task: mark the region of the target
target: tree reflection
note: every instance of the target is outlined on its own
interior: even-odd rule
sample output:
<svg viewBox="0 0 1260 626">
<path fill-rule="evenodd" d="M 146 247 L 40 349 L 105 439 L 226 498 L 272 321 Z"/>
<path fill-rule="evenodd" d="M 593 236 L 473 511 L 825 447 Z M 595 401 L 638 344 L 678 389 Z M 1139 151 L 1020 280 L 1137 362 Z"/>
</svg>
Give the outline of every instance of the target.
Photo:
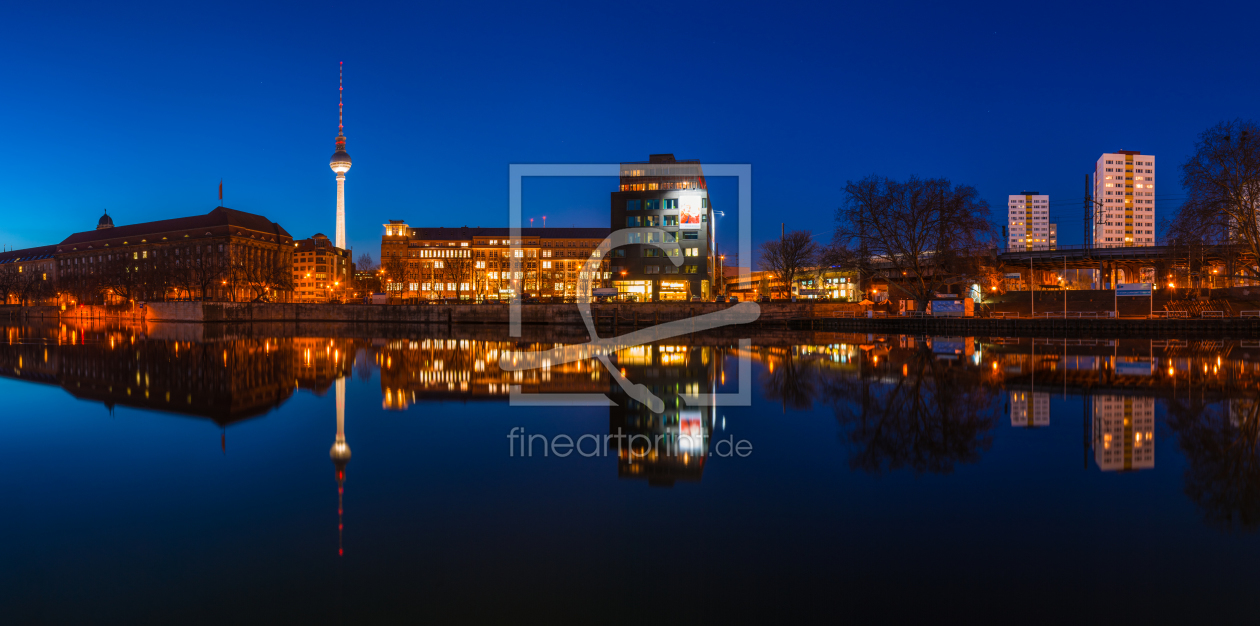
<svg viewBox="0 0 1260 626">
<path fill-rule="evenodd" d="M 1206 520 L 1230 529 L 1236 526 L 1244 530 L 1253 531 L 1260 527 L 1260 416 L 1260 398 L 1254 397 L 1229 400 L 1223 412 L 1220 404 L 1207 405 L 1201 398 L 1176 399 L 1169 402 L 1169 423 L 1178 436 L 1178 442 L 1188 461 L 1185 477 L 1185 494 L 1203 510 Z"/>
<path fill-rule="evenodd" d="M 922 347 L 891 351 L 882 370 L 878 367 L 879 357 L 864 359 L 860 377 L 829 376 L 824 379 L 824 393 L 832 403 L 837 420 L 846 431 L 843 436 L 851 447 L 849 467 L 875 474 L 909 468 L 918 473 L 951 473 L 958 463 L 975 463 L 992 444 L 991 430 L 996 426 L 995 402 L 996 389 L 985 385 L 980 370 L 966 367 L 962 362 L 937 358 L 928 348 Z"/>
<path fill-rule="evenodd" d="M 772 350 L 767 355 L 769 370 L 765 383 L 764 395 L 768 400 L 780 402 L 784 409 L 806 410 L 812 407 L 813 401 L 818 394 L 818 383 L 819 373 L 818 369 L 799 356 L 793 355 L 790 349 Z"/>
</svg>

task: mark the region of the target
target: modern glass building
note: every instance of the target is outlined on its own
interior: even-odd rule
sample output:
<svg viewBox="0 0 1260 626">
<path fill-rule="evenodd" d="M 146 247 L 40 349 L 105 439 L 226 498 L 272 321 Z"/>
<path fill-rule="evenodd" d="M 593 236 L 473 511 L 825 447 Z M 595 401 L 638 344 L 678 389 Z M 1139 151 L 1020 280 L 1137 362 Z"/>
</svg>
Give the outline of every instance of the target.
<svg viewBox="0 0 1260 626">
<path fill-rule="evenodd" d="M 701 165 L 698 160 L 676 160 L 672 154 L 656 154 L 644 162 L 621 163 L 620 188 L 611 194 L 611 225 L 613 230 L 632 229 L 628 235 L 630 243 L 613 250 L 610 265 L 612 284 L 623 297 L 632 297 L 641 301 L 687 300 L 696 295 L 707 300 L 714 292 L 714 250 L 713 213 Z"/>
</svg>

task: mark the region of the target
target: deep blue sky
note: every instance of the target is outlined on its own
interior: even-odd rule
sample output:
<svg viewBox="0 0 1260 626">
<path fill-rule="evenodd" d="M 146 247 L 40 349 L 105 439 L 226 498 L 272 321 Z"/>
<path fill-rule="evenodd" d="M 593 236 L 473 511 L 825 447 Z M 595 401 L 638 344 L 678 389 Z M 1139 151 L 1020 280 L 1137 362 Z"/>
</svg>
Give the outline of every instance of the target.
<svg viewBox="0 0 1260 626">
<path fill-rule="evenodd" d="M 1225 118 L 1256 118 L 1258 41 L 1246 27 L 1260 16 L 1251 4 L 943 3 L 799 4 L 776 3 L 490 4 L 456 3 L 369 8 L 365 3 L 217 4 L 5 6 L 1 111 L 7 157 L 0 172 L 0 244 L 19 247 L 58 242 L 71 232 L 92 228 L 104 207 L 121 224 L 206 212 L 217 204 L 216 188 L 225 179 L 225 205 L 266 215 L 300 237 L 334 231 L 335 181 L 327 165 L 336 132 L 336 63 L 346 62 L 348 150 L 355 162 L 347 182 L 348 236 L 357 252 L 379 253 L 380 224 L 391 218 L 433 226 L 506 226 L 508 163 L 634 161 L 659 151 L 704 161 L 753 164 L 755 242 L 777 235 L 779 222 L 828 234 L 844 182 L 870 174 L 942 176 L 973 185 L 1000 210 L 1008 194 L 1027 189 L 1050 193 L 1062 243 L 1080 243 L 1083 178 L 1101 152 L 1128 149 L 1156 155 L 1165 195 L 1180 192 L 1176 168 L 1203 129 Z M 554 225 L 607 225 L 610 180 L 536 182 L 526 185 L 525 211 Z M 714 207 L 729 211 L 719 236 L 734 246 L 734 189 L 714 181 Z M 1176 207 L 1158 203 L 1160 222 Z"/>
</svg>

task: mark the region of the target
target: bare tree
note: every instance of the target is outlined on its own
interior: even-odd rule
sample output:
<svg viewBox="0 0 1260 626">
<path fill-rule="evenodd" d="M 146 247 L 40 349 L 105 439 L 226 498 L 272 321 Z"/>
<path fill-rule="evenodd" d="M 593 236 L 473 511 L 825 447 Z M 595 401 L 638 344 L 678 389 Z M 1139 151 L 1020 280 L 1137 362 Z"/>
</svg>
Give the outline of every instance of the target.
<svg viewBox="0 0 1260 626">
<path fill-rule="evenodd" d="M 386 293 L 392 296 L 401 296 L 404 285 L 411 277 L 412 266 L 402 256 L 390 256 L 383 260 L 382 268 L 383 276 L 381 281 Z"/>
<path fill-rule="evenodd" d="M 1220 123 L 1204 131 L 1195 145 L 1195 152 L 1182 165 L 1182 182 L 1187 198 L 1178 211 L 1169 229 L 1169 234 L 1184 244 L 1230 243 L 1239 245 L 1253 258 L 1260 257 L 1260 128 L 1252 121 L 1239 119 Z M 1238 263 L 1239 278 L 1260 279 L 1260 274 L 1254 266 Z"/>
<path fill-rule="evenodd" d="M 10 297 L 20 292 L 19 284 L 21 277 L 16 264 L 14 263 L 0 265 L 0 304 L 7 304 Z"/>
<path fill-rule="evenodd" d="M 763 270 L 771 272 L 781 284 L 786 296 L 790 296 L 792 283 L 815 266 L 821 246 L 814 242 L 812 233 L 806 230 L 797 230 L 785 234 L 779 239 L 765 242 L 760 246 L 759 264 Z"/>
<path fill-rule="evenodd" d="M 896 288 L 917 301 L 926 301 L 940 288 L 969 281 L 982 272 L 984 253 L 994 243 L 988 202 L 980 198 L 976 188 L 966 185 L 955 185 L 947 179 L 921 179 L 914 177 L 902 182 L 872 175 L 864 179 L 846 183 L 844 205 L 837 211 L 835 241 L 844 250 L 856 250 L 860 255 L 891 268 L 890 289 Z"/>
<path fill-rule="evenodd" d="M 378 268 L 370 254 L 365 252 L 359 256 L 355 264 L 356 271 L 365 272 L 375 272 Z"/>
</svg>

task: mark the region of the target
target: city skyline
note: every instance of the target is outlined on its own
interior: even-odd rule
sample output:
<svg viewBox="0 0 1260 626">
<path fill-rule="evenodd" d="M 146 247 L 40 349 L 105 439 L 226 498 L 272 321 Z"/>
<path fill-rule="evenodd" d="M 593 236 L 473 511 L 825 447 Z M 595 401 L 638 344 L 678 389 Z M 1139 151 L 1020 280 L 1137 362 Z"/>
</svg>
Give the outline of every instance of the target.
<svg viewBox="0 0 1260 626">
<path fill-rule="evenodd" d="M 1247 117 L 1256 91 L 1213 60 L 1251 57 L 1255 44 L 1210 36 L 1207 13 L 1185 14 L 1177 24 L 1142 15 L 1133 19 L 1156 40 L 1177 39 L 1126 61 L 1126 81 L 1154 86 L 1123 106 L 1087 95 L 1123 88 L 1111 76 L 1089 70 L 1109 48 L 1106 27 L 1052 16 L 1038 22 L 1070 44 L 1006 55 L 1003 45 L 1033 9 L 994 14 L 978 8 L 945 13 L 933 8 L 891 18 L 886 8 L 818 9 L 816 25 L 758 8 L 762 37 L 747 37 L 745 21 L 692 8 L 680 15 L 710 22 L 714 35 L 672 38 L 643 14 L 622 21 L 623 28 L 669 44 L 669 54 L 645 46 L 637 65 L 666 68 L 677 54 L 701 58 L 713 91 L 665 87 L 670 107 L 643 106 L 619 61 L 625 51 L 598 35 L 608 16 L 551 14 L 504 8 L 472 29 L 438 27 L 438 23 L 468 23 L 462 8 L 445 8 L 423 23 L 412 14 L 261 14 L 246 24 L 232 20 L 230 7 L 193 30 L 184 14 L 84 13 L 57 24 L 62 36 L 44 41 L 51 23 L 33 7 L 13 12 L 18 33 L 6 42 L 13 84 L 22 84 L 23 97 L 5 100 L 9 139 L 27 154 L 5 171 L 7 213 L 17 216 L 0 226 L 0 244 L 21 249 L 57 239 L 52 213 L 80 223 L 108 209 L 121 225 L 208 211 L 216 202 L 216 183 L 223 178 L 226 206 L 271 215 L 301 237 L 335 230 L 332 185 L 322 167 L 331 102 L 325 99 L 332 63 L 354 64 L 356 149 L 360 163 L 348 199 L 347 245 L 373 252 L 383 222 L 404 212 L 414 221 L 439 226 L 499 226 L 506 221 L 506 165 L 515 162 L 617 162 L 646 153 L 674 152 L 708 163 L 743 162 L 754 166 L 754 245 L 777 233 L 778 222 L 826 233 L 845 181 L 871 174 L 941 176 L 976 186 L 995 212 L 1011 189 L 1037 189 L 1057 199 L 1050 212 L 1062 245 L 1082 242 L 1081 180 L 1098 154 L 1126 148 L 1181 163 L 1201 130 L 1224 119 Z M 525 212 L 559 226 L 595 226 L 616 180 L 527 182 Z M 80 155 L 107 147 L 129 164 L 129 176 L 119 179 Z M 181 34 L 216 44 L 216 54 L 181 45 L 165 56 L 151 51 Z M 734 186 L 713 180 L 714 206 L 725 211 L 734 207 Z M 793 115 L 766 119 L 759 112 L 784 101 L 792 103 Z M 1014 136 L 1031 145 L 1016 160 L 1002 156 Z M 329 52 L 323 33 L 334 27 L 342 34 L 340 51 Z M 836 21 L 871 24 L 861 32 L 827 30 Z M 1030 74 L 1043 84 L 1034 92 L 1026 87 Z M 274 35 L 264 43 L 256 37 L 259 29 Z"/>
</svg>

